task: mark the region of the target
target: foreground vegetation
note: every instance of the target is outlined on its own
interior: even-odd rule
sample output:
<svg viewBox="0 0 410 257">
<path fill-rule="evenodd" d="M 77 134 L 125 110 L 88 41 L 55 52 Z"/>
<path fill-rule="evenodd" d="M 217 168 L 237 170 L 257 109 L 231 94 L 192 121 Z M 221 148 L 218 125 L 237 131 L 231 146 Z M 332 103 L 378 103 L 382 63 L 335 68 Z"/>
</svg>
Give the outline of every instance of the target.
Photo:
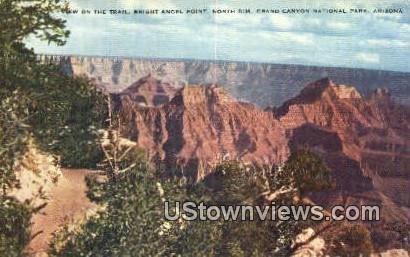
<svg viewBox="0 0 410 257">
<path fill-rule="evenodd" d="M 304 192 L 315 190 L 325 190 L 332 186 L 328 172 L 318 156 L 306 150 L 299 151 L 292 155 L 282 168 L 246 166 L 237 161 L 224 160 L 216 167 L 213 174 L 198 183 L 188 183 L 185 178 L 164 177 L 164 173 L 153 169 L 139 151 L 121 150 L 116 153 L 126 152 L 131 163 L 121 163 L 121 169 L 113 170 L 114 165 L 106 165 L 104 179 L 94 176 L 88 178 L 89 198 L 104 208 L 84 221 L 74 224 L 70 224 L 57 233 L 50 247 L 50 256 L 290 256 L 300 247 L 292 241 L 306 227 L 319 227 L 319 222 L 290 220 L 286 221 L 225 221 L 221 219 L 216 221 L 188 221 L 181 219 L 169 221 L 164 218 L 164 201 L 179 202 L 189 201 L 202 202 L 206 205 L 269 205 L 271 200 L 280 205 L 305 205 L 302 198 Z M 365 226 L 342 224 L 338 226 L 329 226 L 331 236 L 329 243 L 333 245 L 326 250 L 330 254 L 340 256 L 369 256 L 372 250 L 370 235 Z M 293 169 L 301 164 L 305 169 L 298 171 Z M 130 167 L 125 173 L 121 171 Z"/>
<path fill-rule="evenodd" d="M 75 226 L 68 226 L 56 236 L 51 246 L 50 256 L 218 256 L 289 256 L 292 251 L 292 239 L 309 223 L 305 222 L 251 221 L 247 222 L 231 221 L 191 221 L 178 220 L 173 222 L 165 220 L 163 202 L 167 200 L 171 202 L 188 200 L 213 205 L 271 204 L 265 200 L 264 196 L 291 184 L 278 183 L 283 172 L 287 172 L 286 165 L 284 171 L 272 170 L 266 167 L 246 167 L 235 161 L 224 161 L 215 169 L 214 174 L 200 183 L 190 184 L 183 178 L 167 178 L 154 170 L 134 153 L 135 158 L 127 158 L 134 162 L 124 166 L 134 167 L 126 172 L 115 172 L 108 165 L 105 180 L 95 177 L 89 178 L 88 182 L 90 199 L 103 206 L 103 210 L 87 220 Z M 290 190 L 276 198 L 274 202 L 282 204 L 303 204 L 294 199 L 297 190 Z M 287 165 L 292 167 L 294 159 Z M 129 150 L 128 155 L 133 155 Z"/>
<path fill-rule="evenodd" d="M 54 17 L 54 13 L 64 11 L 66 6 L 59 1 L 48 0 L 44 1 L 0 0 L 0 7 L 0 123 L 0 215 L 1 219 L 0 228 L 0 256 L 24 256 L 24 248 L 30 240 L 30 218 L 33 213 L 38 211 L 38 206 L 33 206 L 31 202 L 21 203 L 14 198 L 9 196 L 9 192 L 19 187 L 19 182 L 14 173 L 14 168 L 20 161 L 26 150 L 27 144 L 31 138 L 43 150 L 60 157 L 62 165 L 78 167 L 94 165 L 101 159 L 102 155 L 96 144 L 96 130 L 102 126 L 104 119 L 103 97 L 84 79 L 66 77 L 56 65 L 39 63 L 34 52 L 24 44 L 23 40 L 30 36 L 36 36 L 46 41 L 60 45 L 64 44 L 69 33 L 65 28 L 65 22 L 61 19 Z"/>
</svg>

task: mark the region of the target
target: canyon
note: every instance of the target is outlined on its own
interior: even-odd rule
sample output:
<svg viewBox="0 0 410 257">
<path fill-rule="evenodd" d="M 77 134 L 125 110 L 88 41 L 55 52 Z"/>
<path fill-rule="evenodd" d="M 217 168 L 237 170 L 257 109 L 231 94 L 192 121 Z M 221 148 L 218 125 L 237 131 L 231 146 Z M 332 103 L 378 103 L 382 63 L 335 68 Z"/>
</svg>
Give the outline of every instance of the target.
<svg viewBox="0 0 410 257">
<path fill-rule="evenodd" d="M 121 120 L 121 135 L 136 143 L 169 171 L 177 167 L 182 174 L 194 180 L 199 180 L 210 174 L 214 166 L 224 159 L 237 159 L 247 164 L 268 165 L 282 165 L 292 153 L 300 149 L 310 149 L 322 158 L 335 181 L 335 186 L 331 191 L 307 194 L 310 199 L 329 208 L 337 204 L 350 205 L 378 205 L 382 207 L 382 223 L 408 224 L 410 220 L 410 175 L 408 167 L 410 163 L 410 74 L 398 72 L 290 65 L 211 61 L 109 58 L 92 57 L 40 56 L 43 61 L 57 62 L 67 75 L 84 76 L 101 89 L 109 93 Z M 396 233 L 389 231 L 388 249 L 410 247 Z"/>
<path fill-rule="evenodd" d="M 333 194 L 316 195 L 317 200 L 328 205 L 342 201 L 349 203 L 371 202 L 388 206 L 389 219 L 410 220 L 410 200 L 409 196 L 410 176 L 407 166 L 410 162 L 410 117 L 408 105 L 410 101 L 410 74 L 386 71 L 290 65 L 211 61 L 145 59 L 62 56 L 40 56 L 40 60 L 57 62 L 68 75 L 85 76 L 98 86 L 111 94 L 122 119 L 122 134 L 163 162 L 168 168 L 176 166 L 184 168 L 185 175 L 199 179 L 207 175 L 210 168 L 225 158 L 240 159 L 247 163 L 279 164 L 284 162 L 290 153 L 301 147 L 308 147 L 321 155 L 337 181 L 337 188 Z"/>
<path fill-rule="evenodd" d="M 184 167 L 185 175 L 200 179 L 209 174 L 210 169 L 224 158 L 239 159 L 246 163 L 281 165 L 291 153 L 300 148 L 308 148 L 321 155 L 336 181 L 335 191 L 311 196 L 319 202 L 329 207 L 340 202 L 347 204 L 377 204 L 388 207 L 384 216 L 390 220 L 406 221 L 410 219 L 410 200 L 408 192 L 410 177 L 407 166 L 410 162 L 410 112 L 408 107 L 395 104 L 387 90 L 376 90 L 370 99 L 364 99 L 355 88 L 336 84 L 328 78 L 322 79 L 308 85 L 295 97 L 287 101 L 280 108 L 263 110 L 254 105 L 235 100 L 223 88 L 215 86 L 187 86 L 177 90 L 169 90 L 170 85 L 147 75 L 119 94 L 112 94 L 122 121 L 122 134 L 149 151 L 170 168 L 175 166 Z M 169 93 L 168 97 L 164 97 L 165 92 Z"/>
</svg>

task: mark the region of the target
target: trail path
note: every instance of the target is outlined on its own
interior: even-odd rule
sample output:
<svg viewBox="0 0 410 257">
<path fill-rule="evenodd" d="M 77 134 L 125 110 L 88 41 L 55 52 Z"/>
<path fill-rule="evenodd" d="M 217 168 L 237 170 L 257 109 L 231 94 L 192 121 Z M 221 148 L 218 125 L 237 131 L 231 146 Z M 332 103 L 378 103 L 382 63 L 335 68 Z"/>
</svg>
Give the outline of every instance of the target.
<svg viewBox="0 0 410 257">
<path fill-rule="evenodd" d="M 91 170 L 81 169 L 62 169 L 62 175 L 56 185 L 51 191 L 50 196 L 50 200 L 45 208 L 41 210 L 41 213 L 35 215 L 32 220 L 33 224 L 32 229 L 32 234 L 35 234 L 41 231 L 30 243 L 28 247 L 30 252 L 37 253 L 45 252 L 52 237 L 52 233 L 56 231 L 60 227 L 79 218 L 83 217 L 87 210 L 88 210 L 96 206 L 90 202 L 86 195 L 86 190 L 85 177 L 92 172 Z"/>
</svg>

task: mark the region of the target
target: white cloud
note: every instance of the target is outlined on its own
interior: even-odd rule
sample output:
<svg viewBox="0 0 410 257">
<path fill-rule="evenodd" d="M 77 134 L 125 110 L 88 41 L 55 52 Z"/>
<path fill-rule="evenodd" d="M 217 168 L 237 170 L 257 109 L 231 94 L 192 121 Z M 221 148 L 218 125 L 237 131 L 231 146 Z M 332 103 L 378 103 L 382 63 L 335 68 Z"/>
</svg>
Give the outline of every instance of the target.
<svg viewBox="0 0 410 257">
<path fill-rule="evenodd" d="M 361 62 L 368 63 L 378 63 L 380 62 L 380 58 L 379 54 L 373 53 L 362 52 L 357 54 L 356 53 L 355 59 Z"/>
<path fill-rule="evenodd" d="M 254 38 L 255 40 L 259 38 L 261 39 L 261 41 L 274 46 L 277 46 L 279 50 L 282 46 L 291 46 L 295 47 L 295 49 L 301 46 L 310 46 L 314 45 L 315 39 L 314 35 L 310 33 L 288 32 L 275 32 L 259 31 L 258 33 L 254 33 Z"/>
<path fill-rule="evenodd" d="M 350 28 L 351 28 L 352 25 L 348 22 L 332 21 L 328 22 L 327 21 L 326 25 L 328 28 L 336 30 L 346 30 Z"/>
<path fill-rule="evenodd" d="M 387 39 L 367 39 L 369 40 L 362 41 L 359 43 L 363 46 L 370 45 L 370 46 L 387 48 L 392 47 L 405 47 L 410 45 L 406 42 L 400 40 L 392 39 L 391 40 Z"/>
<path fill-rule="evenodd" d="M 215 23 L 220 25 L 224 25 L 232 27 L 242 27 L 240 28 L 247 27 L 253 27 L 251 28 L 259 27 L 261 24 L 261 18 L 257 16 L 251 15 L 243 15 L 245 16 L 239 15 L 225 14 L 221 13 L 223 14 L 215 14 L 213 17 L 214 24 Z"/>
<path fill-rule="evenodd" d="M 309 26 L 320 26 L 322 23 L 320 19 L 318 18 L 304 18 L 303 21 L 303 23 Z"/>
<path fill-rule="evenodd" d="M 285 40 L 288 41 L 302 45 L 313 45 L 314 43 L 314 37 L 312 34 L 306 33 L 292 33 L 281 32 L 277 33 Z"/>
<path fill-rule="evenodd" d="M 270 17 L 270 21 L 273 26 L 281 30 L 288 30 L 292 29 L 295 25 L 295 19 L 285 15 L 278 14 Z"/>
</svg>

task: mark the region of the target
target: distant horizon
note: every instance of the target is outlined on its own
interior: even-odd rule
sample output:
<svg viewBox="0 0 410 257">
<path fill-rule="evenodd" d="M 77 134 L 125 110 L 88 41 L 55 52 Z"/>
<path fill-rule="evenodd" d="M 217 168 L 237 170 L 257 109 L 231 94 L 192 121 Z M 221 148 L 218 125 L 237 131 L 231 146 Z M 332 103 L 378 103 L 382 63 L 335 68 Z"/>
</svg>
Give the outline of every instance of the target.
<svg viewBox="0 0 410 257">
<path fill-rule="evenodd" d="M 68 74 L 84 75 L 96 80 L 111 92 L 118 92 L 136 81 L 150 74 L 154 78 L 180 86 L 186 83 L 195 85 L 214 83 L 229 90 L 234 97 L 261 106 L 280 106 L 284 101 L 293 97 L 307 85 L 324 78 L 328 78 L 336 84 L 351 86 L 357 89 L 364 98 L 370 97 L 376 88 L 386 88 L 391 92 L 391 96 L 400 103 L 410 103 L 408 87 L 410 79 L 410 72 L 358 68 L 277 63 L 236 61 L 228 60 L 213 60 L 178 58 L 153 58 L 129 56 L 73 55 L 38 53 L 38 60 L 48 60 L 53 63 L 60 64 Z M 245 90 L 244 85 L 252 90 Z M 157 67 L 165 67 L 158 71 Z"/>
<path fill-rule="evenodd" d="M 36 52 L 35 54 L 38 56 L 48 56 L 71 57 L 99 58 L 114 59 L 125 59 L 134 60 L 138 59 L 143 60 L 151 60 L 162 61 L 166 62 L 191 61 L 210 62 L 221 63 L 239 63 L 260 64 L 273 65 L 294 66 L 298 66 L 320 68 L 325 68 L 348 69 L 360 70 L 375 71 L 381 71 L 399 73 L 409 74 L 410 71 L 392 70 L 384 69 L 368 68 L 345 66 L 337 66 L 314 64 L 290 63 L 268 62 L 248 61 L 238 60 L 216 59 L 209 59 L 187 58 L 181 58 L 159 57 L 130 56 L 102 55 L 78 54 L 64 54 L 44 53 L 40 53 Z"/>
</svg>

